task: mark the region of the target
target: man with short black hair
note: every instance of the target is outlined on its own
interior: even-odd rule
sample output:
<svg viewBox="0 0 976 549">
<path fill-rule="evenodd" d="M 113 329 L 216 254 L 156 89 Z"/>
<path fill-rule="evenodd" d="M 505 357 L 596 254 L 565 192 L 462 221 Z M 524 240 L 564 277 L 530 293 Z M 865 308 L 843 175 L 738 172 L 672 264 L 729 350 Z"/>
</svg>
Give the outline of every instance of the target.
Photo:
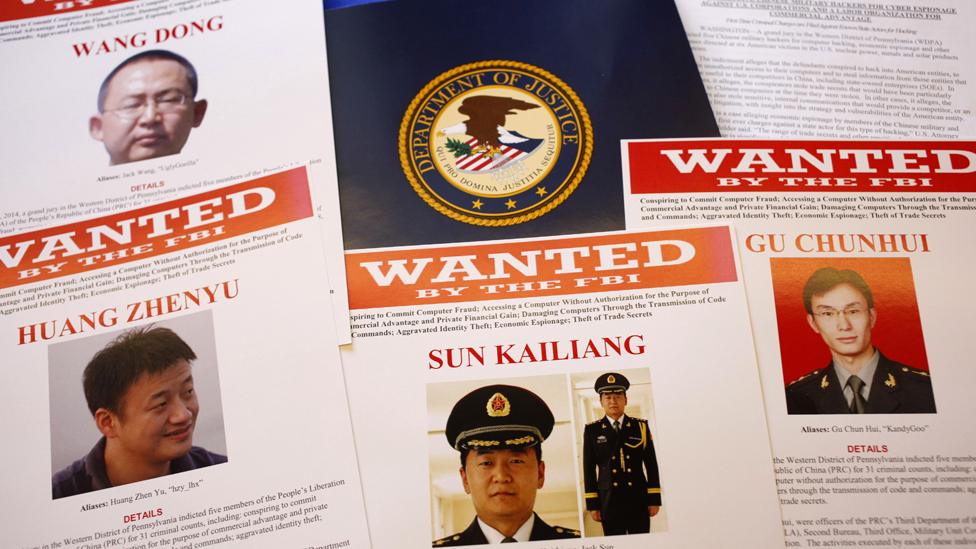
<svg viewBox="0 0 976 549">
<path fill-rule="evenodd" d="M 192 129 L 202 124 L 208 105 L 206 100 L 197 100 L 198 78 L 196 70 L 186 58 L 167 50 L 149 50 L 129 57 L 113 69 L 101 84 L 97 102 L 98 112 L 89 119 L 89 132 L 94 139 L 103 143 L 110 158 L 110 164 L 114 165 L 181 153 Z"/>
<path fill-rule="evenodd" d="M 600 402 L 605 414 L 604 418 L 585 425 L 583 439 L 583 469 L 586 507 L 593 519 L 601 523 L 605 536 L 645 533 L 650 532 L 650 518 L 658 514 L 662 503 L 661 489 L 655 450 L 647 420 L 624 415 L 627 402 L 626 392 L 630 386 L 629 380 L 620 373 L 611 372 L 598 376 L 593 388 L 600 396 Z"/>
<path fill-rule="evenodd" d="M 200 405 L 194 389 L 191 362 L 197 358 L 192 349 L 173 331 L 162 327 L 148 327 L 125 332 L 96 354 L 85 368 L 83 382 L 86 399 L 97 428 L 104 435 L 88 454 L 54 475 L 52 481 L 53 499 L 66 497 L 226 462 L 226 457 L 191 445 Z"/>
<path fill-rule="evenodd" d="M 826 367 L 812 371 L 789 384 L 785 390 L 788 414 L 936 413 L 929 372 L 899 363 L 886 357 L 872 343 L 872 330 L 878 318 L 872 291 L 861 275 L 855 271 L 825 267 L 814 272 L 804 286 L 803 299 L 808 326 L 824 340 L 831 353 L 831 361 Z"/>
<path fill-rule="evenodd" d="M 545 464 L 542 460 L 541 444 L 553 430 L 554 418 L 545 402 L 534 393 L 524 388 L 507 385 L 489 385 L 470 392 L 456 403 L 448 419 L 445 434 L 451 447 L 459 451 L 461 462 L 460 475 L 465 492 L 471 495 L 477 516 L 465 531 L 432 542 L 434 547 L 441 547 L 578 538 L 578 531 L 545 523 L 533 510 L 537 492 L 545 482 Z"/>
</svg>

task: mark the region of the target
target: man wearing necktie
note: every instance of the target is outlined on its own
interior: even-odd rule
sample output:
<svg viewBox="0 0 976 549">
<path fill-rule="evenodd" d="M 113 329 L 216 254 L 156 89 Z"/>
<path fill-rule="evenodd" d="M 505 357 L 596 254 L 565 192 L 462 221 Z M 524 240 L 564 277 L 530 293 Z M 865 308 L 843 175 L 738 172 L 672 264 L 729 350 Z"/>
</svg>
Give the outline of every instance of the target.
<svg viewBox="0 0 976 549">
<path fill-rule="evenodd" d="M 628 416 L 624 413 L 627 402 L 626 392 L 630 385 L 629 380 L 619 373 L 605 373 L 595 381 L 595 390 L 600 396 L 600 403 L 606 415 L 598 421 L 586 425 L 584 431 L 583 460 L 586 507 L 593 519 L 602 524 L 604 535 L 616 535 L 646 533 L 650 531 L 650 518 L 659 512 L 661 504 L 661 492 L 655 451 L 647 420 Z"/>
<path fill-rule="evenodd" d="M 816 270 L 804 286 L 803 297 L 809 327 L 822 338 L 831 352 L 831 361 L 826 368 L 817 369 L 789 384 L 786 389 L 787 410 L 791 414 L 936 413 L 929 373 L 889 359 L 872 344 L 872 330 L 878 319 L 872 291 L 860 274 L 852 270 L 838 270 L 830 267 Z"/>
<path fill-rule="evenodd" d="M 537 490 L 542 488 L 545 480 L 545 464 L 542 460 L 541 444 L 552 432 L 555 419 L 549 407 L 538 395 L 524 388 L 508 385 L 488 385 L 468 393 L 455 404 L 448 419 L 445 434 L 449 444 L 460 453 L 460 476 L 465 492 L 470 495 L 477 515 L 464 531 L 433 541 L 433 547 L 446 547 L 578 538 L 580 533 L 574 529 L 548 525 L 534 511 Z"/>
</svg>

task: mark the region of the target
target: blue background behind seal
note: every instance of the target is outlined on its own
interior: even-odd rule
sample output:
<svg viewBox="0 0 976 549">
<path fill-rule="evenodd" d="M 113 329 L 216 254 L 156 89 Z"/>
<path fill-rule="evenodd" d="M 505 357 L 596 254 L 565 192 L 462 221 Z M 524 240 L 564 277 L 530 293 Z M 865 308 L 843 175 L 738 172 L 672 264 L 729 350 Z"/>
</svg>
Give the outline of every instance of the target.
<svg viewBox="0 0 976 549">
<path fill-rule="evenodd" d="M 674 3 L 657 0 L 556 0 L 469 2 L 426 0 L 377 3 L 325 11 L 327 44 L 345 248 L 350 249 L 526 237 L 622 229 L 624 222 L 619 140 L 624 138 L 715 137 L 719 133 Z M 583 181 L 564 203 L 537 219 L 507 227 L 483 227 L 452 220 L 429 207 L 413 190 L 401 169 L 397 146 L 398 130 L 410 102 L 424 86 L 443 72 L 463 64 L 490 59 L 501 59 L 529 63 L 556 75 L 575 91 L 590 114 L 594 135 L 593 157 Z"/>
</svg>

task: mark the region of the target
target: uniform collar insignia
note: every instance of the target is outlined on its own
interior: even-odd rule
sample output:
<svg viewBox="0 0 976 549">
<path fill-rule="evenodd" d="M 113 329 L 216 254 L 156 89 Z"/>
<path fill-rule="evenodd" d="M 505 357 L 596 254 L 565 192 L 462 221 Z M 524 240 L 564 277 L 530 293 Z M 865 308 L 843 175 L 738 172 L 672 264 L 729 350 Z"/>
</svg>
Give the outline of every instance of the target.
<svg viewBox="0 0 976 549">
<path fill-rule="evenodd" d="M 887 387 L 891 388 L 895 388 L 897 384 L 896 379 L 889 371 L 887 378 L 884 383 Z"/>
<path fill-rule="evenodd" d="M 825 374 L 821 380 L 821 381 L 820 385 L 821 389 L 827 389 L 829 386 L 829 380 L 828 375 Z"/>
</svg>

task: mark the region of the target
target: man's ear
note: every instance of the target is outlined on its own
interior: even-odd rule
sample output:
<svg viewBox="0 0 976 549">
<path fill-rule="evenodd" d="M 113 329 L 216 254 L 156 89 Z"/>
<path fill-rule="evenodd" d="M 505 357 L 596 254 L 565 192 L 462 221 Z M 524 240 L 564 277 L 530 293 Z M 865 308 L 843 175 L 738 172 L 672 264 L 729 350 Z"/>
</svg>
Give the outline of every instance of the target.
<svg viewBox="0 0 976 549">
<path fill-rule="evenodd" d="M 200 126 L 207 110 L 208 104 L 207 100 L 202 99 L 194 103 L 193 124 L 194 129 L 195 128 Z"/>
<path fill-rule="evenodd" d="M 540 460 L 538 470 L 538 482 L 537 489 L 541 489 L 543 487 L 545 479 L 545 463 Z"/>
<path fill-rule="evenodd" d="M 872 308 L 869 309 L 869 328 L 873 329 L 875 327 L 877 320 L 877 314 L 876 309 L 872 307 Z"/>
<path fill-rule="evenodd" d="M 817 326 L 814 319 L 813 315 L 808 313 L 806 316 L 808 324 L 813 331 L 818 334 L 820 334 L 820 331 Z"/>
<path fill-rule="evenodd" d="M 113 438 L 118 436 L 119 420 L 116 414 L 104 408 L 100 408 L 96 410 L 94 417 L 96 428 L 107 438 Z"/>
<path fill-rule="evenodd" d="M 90 117 L 89 122 L 89 132 L 92 138 L 100 142 L 104 141 L 103 140 L 102 123 L 102 114 L 97 114 Z"/>
<path fill-rule="evenodd" d="M 461 477 L 463 486 L 466 494 L 470 494 L 471 493 L 468 481 L 466 476 L 466 472 L 463 466 L 459 468 L 459 472 Z"/>
</svg>

